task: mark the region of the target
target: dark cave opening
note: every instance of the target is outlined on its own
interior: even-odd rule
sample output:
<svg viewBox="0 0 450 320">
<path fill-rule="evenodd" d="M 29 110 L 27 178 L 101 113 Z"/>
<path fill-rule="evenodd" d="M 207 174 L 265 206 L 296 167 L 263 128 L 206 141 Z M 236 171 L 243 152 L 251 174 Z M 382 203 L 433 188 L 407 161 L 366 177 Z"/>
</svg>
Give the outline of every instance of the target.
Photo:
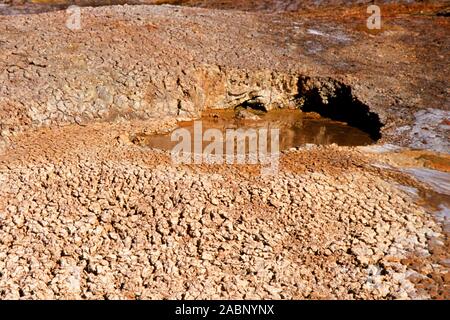
<svg viewBox="0 0 450 320">
<path fill-rule="evenodd" d="M 257 112 L 267 112 L 267 109 L 265 105 L 257 100 L 258 99 L 251 99 L 245 101 L 236 107 L 235 108 L 235 109 L 242 108 L 249 110 L 251 110 Z"/>
<path fill-rule="evenodd" d="M 301 101 L 300 106 L 301 110 L 305 112 L 316 112 L 322 116 L 333 120 L 345 122 L 350 126 L 357 128 L 369 134 L 373 140 L 378 141 L 381 137 L 381 129 L 383 125 L 377 113 L 370 111 L 369 107 L 354 97 L 350 86 L 334 82 L 327 82 L 324 86 L 311 85 L 311 78 L 300 78 L 298 83 L 299 93 L 296 98 Z"/>
</svg>

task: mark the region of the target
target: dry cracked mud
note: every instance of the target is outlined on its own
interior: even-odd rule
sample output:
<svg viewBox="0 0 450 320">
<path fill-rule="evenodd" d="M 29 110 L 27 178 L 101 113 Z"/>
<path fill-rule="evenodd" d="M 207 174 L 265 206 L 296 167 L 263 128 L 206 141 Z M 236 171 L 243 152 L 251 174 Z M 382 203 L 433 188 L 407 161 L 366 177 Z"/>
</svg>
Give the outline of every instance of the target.
<svg viewBox="0 0 450 320">
<path fill-rule="evenodd" d="M 376 32 L 366 29 L 367 5 L 338 1 L 176 1 L 177 5 L 159 4 L 165 1 L 144 1 L 139 5 L 81 7 L 81 30 L 70 30 L 66 25 L 67 13 L 59 7 L 39 7 L 7 0 L 0 11 L 0 71 L 0 299 L 449 299 L 449 268 L 448 217 L 450 205 L 450 121 L 448 76 L 449 72 L 449 25 L 445 2 L 436 1 L 405 3 L 393 1 L 382 2 L 383 28 Z M 261 112 L 282 109 L 298 109 L 347 123 L 370 134 L 378 141 L 372 146 L 305 145 L 281 151 L 278 175 L 261 177 L 260 165 L 174 164 L 168 152 L 139 143 L 137 137 L 170 132 L 179 122 L 196 119 L 209 109 L 259 108 Z"/>
</svg>

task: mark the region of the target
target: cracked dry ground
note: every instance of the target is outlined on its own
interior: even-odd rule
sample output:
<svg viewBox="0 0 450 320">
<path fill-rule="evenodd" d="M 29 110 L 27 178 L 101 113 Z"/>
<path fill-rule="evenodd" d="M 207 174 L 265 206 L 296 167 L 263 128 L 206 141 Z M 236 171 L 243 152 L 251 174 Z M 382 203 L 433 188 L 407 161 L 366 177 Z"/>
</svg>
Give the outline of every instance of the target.
<svg viewBox="0 0 450 320">
<path fill-rule="evenodd" d="M 142 6 L 83 9 L 88 32 L 73 33 L 64 28 L 64 13 L 58 12 L 0 19 L 0 94 L 1 131 L 0 158 L 0 298 L 5 299 L 53 298 L 84 299 L 211 299 L 215 298 L 244 299 L 366 299 L 449 298 L 448 241 L 444 227 L 401 186 L 426 187 L 408 176 L 371 165 L 381 159 L 359 147 L 317 146 L 283 152 L 280 161 L 280 173 L 274 177 L 260 177 L 260 167 L 250 165 L 232 166 L 174 165 L 168 154 L 131 143 L 136 135 L 173 129 L 177 117 L 192 118 L 208 107 L 229 108 L 255 97 L 263 99 L 271 86 L 269 108 L 293 103 L 299 75 L 311 75 L 313 84 L 325 101 L 344 85 L 351 85 L 353 97 L 367 104 L 384 122 L 382 142 L 410 143 L 407 132 L 402 135 L 394 129 L 413 124 L 413 111 L 430 107 L 446 111 L 446 58 L 442 55 L 449 41 L 429 47 L 426 53 L 435 55 L 435 61 L 425 60 L 425 50 L 408 39 L 408 25 L 413 23 L 415 32 L 431 29 L 428 38 L 417 36 L 423 45 L 433 43 L 448 29 L 446 19 L 422 14 L 414 21 L 406 9 L 390 20 L 390 29 L 377 36 L 358 31 L 355 23 L 332 16 L 317 22 L 308 14 L 237 13 L 195 8 Z M 448 140 L 436 129 L 439 151 L 448 147 Z M 135 44 L 152 43 L 152 48 Z M 374 72 L 382 70 L 383 78 Z"/>
<path fill-rule="evenodd" d="M 2 209 L 1 248 L 1 293 L 3 298 L 208 298 L 272 298 L 392 298 L 427 297 L 430 292 L 416 288 L 408 277 L 421 275 L 401 262 L 412 253 L 429 255 L 429 240 L 440 235 L 441 229 L 423 209 L 413 203 L 410 197 L 392 184 L 392 178 L 369 165 L 369 159 L 356 149 L 331 146 L 288 152 L 281 158 L 281 173 L 275 177 L 261 178 L 256 166 L 183 166 L 173 167 L 169 155 L 128 144 L 123 132 L 129 132 L 128 125 L 97 124 L 85 127 L 71 126 L 24 135 L 2 156 L 0 200 Z M 422 262 L 421 270 L 432 273 L 442 282 L 433 263 Z"/>
</svg>

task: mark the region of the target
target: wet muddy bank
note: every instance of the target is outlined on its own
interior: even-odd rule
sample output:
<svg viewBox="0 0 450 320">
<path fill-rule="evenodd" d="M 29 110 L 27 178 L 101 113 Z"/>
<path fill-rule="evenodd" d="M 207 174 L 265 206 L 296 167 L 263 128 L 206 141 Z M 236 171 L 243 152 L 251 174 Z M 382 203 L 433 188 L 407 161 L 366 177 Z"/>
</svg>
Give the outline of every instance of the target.
<svg viewBox="0 0 450 320">
<path fill-rule="evenodd" d="M 450 226 L 450 155 L 446 153 L 440 153 L 421 150 L 414 150 L 386 145 L 381 147 L 377 146 L 361 147 L 360 150 L 369 154 L 372 159 L 372 165 L 387 173 L 394 173 L 393 179 L 399 188 L 408 194 L 413 202 L 424 209 L 441 227 L 441 234 L 428 237 L 428 243 L 430 248 L 429 253 L 424 255 L 419 253 L 412 254 L 400 261 L 413 270 L 409 279 L 414 283 L 419 292 L 428 292 L 432 299 L 448 299 L 450 292 L 448 285 L 449 281 L 448 269 L 449 265 L 450 248 L 449 244 Z"/>
</svg>

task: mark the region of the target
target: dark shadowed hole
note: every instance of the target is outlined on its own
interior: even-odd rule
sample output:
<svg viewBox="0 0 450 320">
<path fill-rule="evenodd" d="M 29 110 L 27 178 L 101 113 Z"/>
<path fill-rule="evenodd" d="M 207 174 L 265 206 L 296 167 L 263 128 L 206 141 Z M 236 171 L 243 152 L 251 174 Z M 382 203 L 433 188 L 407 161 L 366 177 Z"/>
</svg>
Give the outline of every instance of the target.
<svg viewBox="0 0 450 320">
<path fill-rule="evenodd" d="M 255 100 L 248 100 L 236 107 L 236 109 L 241 108 L 248 109 L 256 111 L 265 112 L 267 111 L 266 106 L 262 103 L 259 102 Z"/>
<path fill-rule="evenodd" d="M 357 128 L 369 134 L 372 139 L 376 141 L 381 138 L 381 129 L 383 125 L 376 113 L 370 111 L 368 106 L 353 97 L 350 87 L 346 86 L 342 86 L 336 90 L 334 95 L 328 98 L 328 103 L 324 103 L 317 87 L 299 94 L 297 98 L 304 98 L 304 103 L 301 109 L 305 112 L 316 112 L 322 116 L 333 120 L 345 122 L 350 126 Z M 301 89 L 301 84 L 299 86 Z"/>
</svg>

